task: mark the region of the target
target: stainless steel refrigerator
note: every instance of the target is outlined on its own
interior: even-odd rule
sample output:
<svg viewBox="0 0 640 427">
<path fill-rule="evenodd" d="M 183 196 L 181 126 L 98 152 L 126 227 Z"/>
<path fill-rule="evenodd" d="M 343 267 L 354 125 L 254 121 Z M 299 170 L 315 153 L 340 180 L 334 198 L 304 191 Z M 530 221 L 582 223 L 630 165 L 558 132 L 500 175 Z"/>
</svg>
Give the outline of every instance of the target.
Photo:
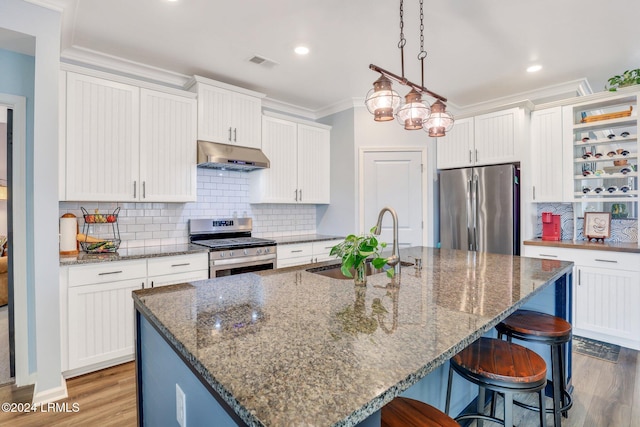
<svg viewBox="0 0 640 427">
<path fill-rule="evenodd" d="M 519 255 L 520 249 L 519 218 L 519 165 L 508 164 L 449 170 L 444 170 L 439 173 L 440 215 L 440 247 L 446 248 Z"/>
</svg>

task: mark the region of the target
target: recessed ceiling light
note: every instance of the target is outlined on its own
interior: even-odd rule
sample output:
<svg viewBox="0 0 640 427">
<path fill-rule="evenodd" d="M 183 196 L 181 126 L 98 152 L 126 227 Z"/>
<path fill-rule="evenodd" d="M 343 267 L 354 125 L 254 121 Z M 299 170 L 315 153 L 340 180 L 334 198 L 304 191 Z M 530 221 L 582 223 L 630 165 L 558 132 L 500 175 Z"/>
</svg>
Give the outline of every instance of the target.
<svg viewBox="0 0 640 427">
<path fill-rule="evenodd" d="M 539 71 L 542 69 L 542 66 L 538 64 L 530 66 L 526 69 L 527 72 L 532 73 Z"/>
<path fill-rule="evenodd" d="M 297 46 L 294 50 L 295 53 L 299 55 L 307 55 L 309 52 L 309 48 L 308 48 L 305 46 Z"/>
</svg>

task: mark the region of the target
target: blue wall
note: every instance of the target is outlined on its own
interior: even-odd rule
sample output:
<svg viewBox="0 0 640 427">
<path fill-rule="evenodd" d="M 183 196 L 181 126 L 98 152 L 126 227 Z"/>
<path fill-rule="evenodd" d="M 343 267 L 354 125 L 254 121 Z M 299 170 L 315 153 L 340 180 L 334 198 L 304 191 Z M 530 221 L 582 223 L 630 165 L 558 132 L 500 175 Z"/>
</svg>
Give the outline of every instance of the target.
<svg viewBox="0 0 640 427">
<path fill-rule="evenodd" d="M 0 49 L 0 93 L 21 96 L 26 98 L 26 118 L 27 122 L 26 135 L 26 151 L 27 163 L 26 167 L 27 187 L 27 194 L 33 194 L 33 182 L 34 178 L 33 163 L 33 149 L 34 99 L 35 65 L 35 57 Z M 27 303 L 29 308 L 28 319 L 28 327 L 29 335 L 28 339 L 29 353 L 29 371 L 33 373 L 36 369 L 35 320 L 35 290 L 33 277 L 27 277 Z M 33 265 L 33 247 L 28 245 L 28 264 Z M 32 227 L 27 228 L 27 241 L 34 241 Z M 31 198 L 27 197 L 28 213 L 33 211 Z M 24 212 L 15 212 L 14 215 L 24 215 Z M 30 218 L 30 223 L 34 220 Z"/>
</svg>

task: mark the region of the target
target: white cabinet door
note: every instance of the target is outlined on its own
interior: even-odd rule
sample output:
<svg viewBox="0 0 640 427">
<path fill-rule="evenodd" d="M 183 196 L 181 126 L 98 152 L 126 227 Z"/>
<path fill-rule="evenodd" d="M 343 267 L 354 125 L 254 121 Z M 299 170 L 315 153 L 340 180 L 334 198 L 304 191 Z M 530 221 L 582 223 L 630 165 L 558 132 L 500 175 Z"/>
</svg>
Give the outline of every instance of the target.
<svg viewBox="0 0 640 427">
<path fill-rule="evenodd" d="M 203 84 L 198 84 L 198 139 L 223 143 L 231 144 L 233 134 L 232 123 L 232 112 L 233 92 L 228 90 Z"/>
<path fill-rule="evenodd" d="M 449 131 L 445 137 L 437 138 L 437 169 L 443 169 L 472 166 L 474 162 L 474 117 L 462 119 L 456 121 L 451 131 Z"/>
<path fill-rule="evenodd" d="M 131 291 L 142 288 L 145 279 L 132 279 L 110 283 L 72 287 L 68 289 L 68 325 L 69 361 L 68 368 L 71 370 L 106 362 L 119 358 L 133 356 L 134 352 L 134 312 Z"/>
<path fill-rule="evenodd" d="M 233 144 L 253 148 L 261 148 L 262 109 L 262 103 L 260 98 L 256 98 L 248 95 L 240 94 L 234 94 L 232 123 L 233 131 Z"/>
<path fill-rule="evenodd" d="M 66 199 L 88 201 L 135 201 L 134 191 L 139 175 L 139 89 L 136 87 L 76 73 L 67 72 L 66 125 Z"/>
<path fill-rule="evenodd" d="M 196 100 L 188 98 L 141 88 L 140 151 L 140 179 L 139 200 L 149 202 L 159 201 L 170 202 L 185 202 L 196 201 L 197 176 L 196 163 Z"/>
<path fill-rule="evenodd" d="M 475 139 L 474 137 L 475 147 L 474 157 L 476 165 L 484 165 L 517 161 L 519 160 L 517 150 L 519 146 L 521 137 L 520 135 L 521 127 L 520 118 L 521 112 L 521 108 L 512 108 L 506 110 L 480 115 L 474 117 Z"/>
<path fill-rule="evenodd" d="M 271 117 L 263 117 L 262 134 L 262 150 L 270 161 L 270 168 L 255 171 L 250 174 L 250 202 L 255 203 L 297 203 L 297 127 L 295 123 Z"/>
<path fill-rule="evenodd" d="M 574 334 L 612 343 L 635 349 L 640 351 L 640 311 L 637 306 L 640 296 L 640 276 L 637 271 L 629 271 L 577 266 L 577 284 L 576 288 Z"/>
<path fill-rule="evenodd" d="M 261 148 L 261 99 L 259 98 L 210 85 L 197 83 L 198 103 L 198 139 L 227 144 L 244 146 L 254 148 Z"/>
<path fill-rule="evenodd" d="M 343 241 L 342 239 L 334 239 L 336 240 L 319 241 L 313 242 L 313 262 L 322 262 L 332 260 L 340 261 L 339 258 L 330 255 L 331 249 Z"/>
<path fill-rule="evenodd" d="M 299 124 L 298 125 L 298 153 L 297 157 L 298 173 L 298 202 L 314 204 L 328 204 L 330 201 L 330 132 L 325 129 Z"/>
<path fill-rule="evenodd" d="M 555 107 L 543 110 L 534 111 L 531 116 L 531 148 L 532 170 L 531 175 L 533 187 L 533 202 L 563 202 L 563 148 L 562 107 Z"/>
<path fill-rule="evenodd" d="M 209 279 L 209 273 L 208 269 L 196 271 L 188 272 L 158 276 L 149 276 L 147 283 L 151 288 L 189 282 L 193 281 L 204 280 Z"/>
</svg>

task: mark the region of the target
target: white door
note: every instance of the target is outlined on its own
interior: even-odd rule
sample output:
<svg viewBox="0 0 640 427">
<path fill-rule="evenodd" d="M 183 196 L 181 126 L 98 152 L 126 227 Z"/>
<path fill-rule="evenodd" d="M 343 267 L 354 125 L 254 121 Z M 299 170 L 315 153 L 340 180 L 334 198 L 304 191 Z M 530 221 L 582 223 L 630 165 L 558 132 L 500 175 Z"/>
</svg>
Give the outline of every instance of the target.
<svg viewBox="0 0 640 427">
<path fill-rule="evenodd" d="M 364 220 L 363 227 L 365 232 L 376 225 L 378 214 L 383 207 L 389 206 L 395 209 L 398 215 L 399 231 L 399 243 L 400 247 L 419 246 L 423 245 L 422 214 L 423 199 L 422 194 L 422 151 L 365 151 L 363 157 L 361 190 L 363 194 L 363 200 L 360 217 Z M 387 213 L 384 218 L 381 240 L 388 243 L 390 247 L 393 243 L 392 222 L 391 215 Z"/>
</svg>

